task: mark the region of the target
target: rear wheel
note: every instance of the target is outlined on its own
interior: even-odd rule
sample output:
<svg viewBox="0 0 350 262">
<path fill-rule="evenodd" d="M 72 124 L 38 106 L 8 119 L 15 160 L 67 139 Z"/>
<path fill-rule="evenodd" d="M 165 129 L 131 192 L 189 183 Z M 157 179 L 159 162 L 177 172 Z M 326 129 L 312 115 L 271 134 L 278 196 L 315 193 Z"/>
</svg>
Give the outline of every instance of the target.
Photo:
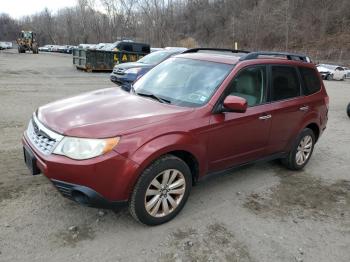
<svg viewBox="0 0 350 262">
<path fill-rule="evenodd" d="M 292 170 L 299 170 L 303 168 L 308 162 L 310 159 L 313 152 L 315 141 L 315 137 L 314 133 L 311 129 L 307 128 L 305 128 L 299 135 L 297 138 L 295 143 L 292 149 L 289 153 L 287 157 L 284 159 L 282 159 L 282 163 L 288 168 Z"/>
<path fill-rule="evenodd" d="M 192 178 L 190 169 L 184 161 L 172 155 L 166 155 L 153 163 L 142 173 L 133 191 L 129 204 L 129 210 L 133 217 L 140 222 L 149 225 L 158 225 L 166 222 L 172 219 L 180 212 L 188 198 L 192 185 Z"/>
</svg>

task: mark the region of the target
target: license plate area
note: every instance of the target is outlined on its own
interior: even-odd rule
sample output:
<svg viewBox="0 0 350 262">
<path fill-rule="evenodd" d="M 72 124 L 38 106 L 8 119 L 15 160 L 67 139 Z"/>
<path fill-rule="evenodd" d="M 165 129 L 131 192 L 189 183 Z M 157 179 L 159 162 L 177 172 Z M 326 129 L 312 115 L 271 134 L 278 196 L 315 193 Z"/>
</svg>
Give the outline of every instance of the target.
<svg viewBox="0 0 350 262">
<path fill-rule="evenodd" d="M 24 160 L 26 165 L 30 171 L 32 175 L 37 175 L 41 173 L 40 169 L 37 166 L 37 160 L 33 152 L 28 147 L 24 146 L 23 148 L 24 156 Z"/>
</svg>

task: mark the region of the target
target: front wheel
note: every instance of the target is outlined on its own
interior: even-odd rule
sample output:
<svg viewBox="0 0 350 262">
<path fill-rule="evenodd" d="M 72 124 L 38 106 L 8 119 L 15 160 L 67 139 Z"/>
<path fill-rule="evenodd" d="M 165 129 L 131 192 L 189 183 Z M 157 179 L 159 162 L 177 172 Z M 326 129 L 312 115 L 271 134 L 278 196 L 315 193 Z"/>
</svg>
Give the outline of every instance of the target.
<svg viewBox="0 0 350 262">
<path fill-rule="evenodd" d="M 294 170 L 299 170 L 303 168 L 308 162 L 310 159 L 313 152 L 315 141 L 315 137 L 314 133 L 311 129 L 307 128 L 305 128 L 298 136 L 294 145 L 292 149 L 289 153 L 287 157 L 284 159 L 282 159 L 282 163 L 289 169 Z"/>
<path fill-rule="evenodd" d="M 172 219 L 180 212 L 188 198 L 192 185 L 192 177 L 191 172 L 187 164 L 181 159 L 172 155 L 166 155 L 157 160 L 146 169 L 144 171 L 138 180 L 132 194 L 129 204 L 129 210 L 133 217 L 140 222 L 147 225 L 158 225 L 166 222 Z"/>
</svg>

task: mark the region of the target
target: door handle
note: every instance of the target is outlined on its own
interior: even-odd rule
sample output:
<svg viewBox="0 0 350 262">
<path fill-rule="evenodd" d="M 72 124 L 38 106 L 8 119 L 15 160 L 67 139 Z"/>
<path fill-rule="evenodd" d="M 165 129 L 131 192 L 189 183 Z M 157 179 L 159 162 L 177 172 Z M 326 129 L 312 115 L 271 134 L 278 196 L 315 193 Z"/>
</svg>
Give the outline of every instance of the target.
<svg viewBox="0 0 350 262">
<path fill-rule="evenodd" d="M 269 115 L 260 116 L 259 119 L 260 120 L 266 120 L 271 118 L 272 117 L 271 114 L 267 114 Z"/>
<path fill-rule="evenodd" d="M 299 108 L 300 111 L 304 111 L 305 112 L 309 110 L 309 106 L 304 106 Z"/>
</svg>

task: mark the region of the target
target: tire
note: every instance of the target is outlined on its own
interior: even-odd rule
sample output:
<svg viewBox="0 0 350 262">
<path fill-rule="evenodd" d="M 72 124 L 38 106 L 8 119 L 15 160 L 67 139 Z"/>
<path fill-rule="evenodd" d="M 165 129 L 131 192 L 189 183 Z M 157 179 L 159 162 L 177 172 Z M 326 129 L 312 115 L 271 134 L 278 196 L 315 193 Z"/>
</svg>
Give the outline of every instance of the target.
<svg viewBox="0 0 350 262">
<path fill-rule="evenodd" d="M 154 162 L 147 168 L 143 172 L 139 178 L 135 186 L 129 201 L 129 210 L 132 216 L 138 221 L 144 224 L 152 226 L 162 224 L 174 218 L 181 210 L 185 204 L 191 191 L 192 183 L 192 177 L 191 172 L 187 164 L 181 159 L 172 155 L 165 155 Z M 161 187 L 163 183 L 164 179 L 170 184 L 167 189 Z M 146 192 L 150 192 L 150 196 L 146 196 Z M 173 185 L 172 189 L 169 188 L 172 184 Z M 165 182 L 164 185 L 168 186 Z M 148 205 L 148 210 L 146 207 Z"/>
<path fill-rule="evenodd" d="M 331 74 L 327 75 L 326 80 L 333 80 L 333 76 L 334 75 Z"/>
<path fill-rule="evenodd" d="M 347 107 L 347 114 L 350 119 L 350 102 Z"/>
<path fill-rule="evenodd" d="M 299 170 L 303 168 L 309 161 L 312 155 L 314 149 L 315 141 L 315 136 L 314 132 L 310 129 L 309 128 L 305 128 L 298 136 L 291 150 L 286 158 L 282 159 L 282 162 L 288 169 L 293 170 Z M 302 141 L 309 141 L 309 138 L 311 143 L 309 148 L 309 143 L 305 143 L 307 147 L 304 147 L 305 152 L 300 152 L 299 148 L 302 147 Z M 298 154 L 301 158 L 299 158 L 300 161 L 297 160 Z M 304 156 L 305 158 L 304 160 L 303 158 Z"/>
</svg>

